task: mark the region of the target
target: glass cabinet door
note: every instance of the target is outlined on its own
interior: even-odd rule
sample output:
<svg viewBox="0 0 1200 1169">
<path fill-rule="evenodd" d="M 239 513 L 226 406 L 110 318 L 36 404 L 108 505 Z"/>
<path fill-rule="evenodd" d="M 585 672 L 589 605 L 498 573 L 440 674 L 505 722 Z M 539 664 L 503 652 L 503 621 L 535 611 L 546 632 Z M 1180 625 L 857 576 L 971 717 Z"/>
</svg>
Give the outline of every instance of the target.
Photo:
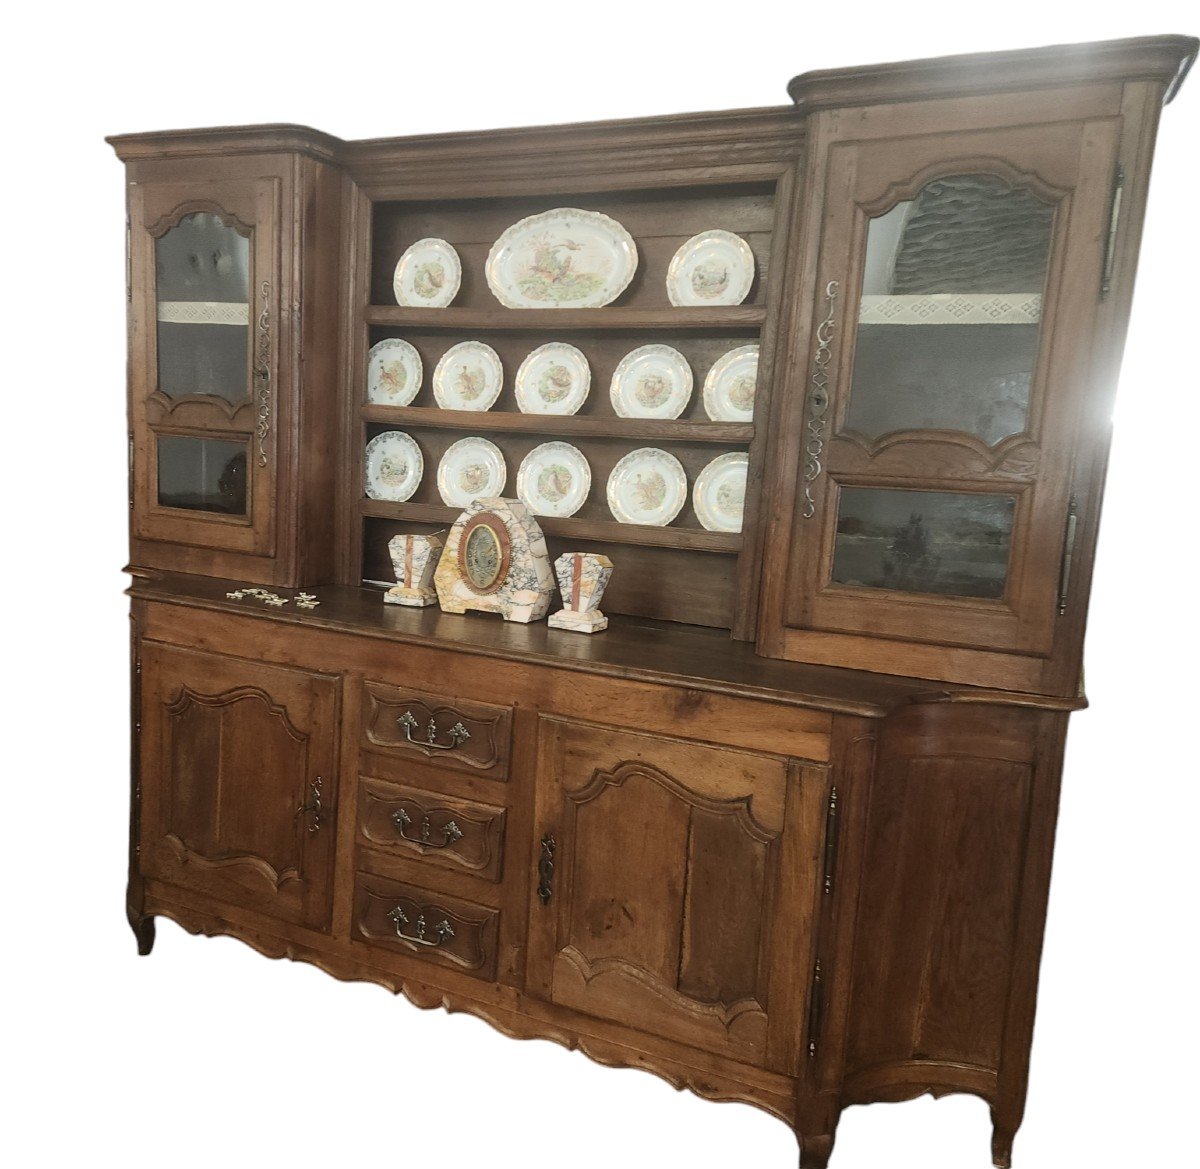
<svg viewBox="0 0 1200 1169">
<path fill-rule="evenodd" d="M 812 346 L 791 428 L 801 444 L 777 649 L 796 631 L 1032 654 L 1047 653 L 1052 640 L 1069 503 L 1070 452 L 1087 373 L 1080 336 L 1098 296 L 1105 199 L 1115 143 L 1089 132 L 1086 123 L 1064 122 L 1026 132 L 1011 129 L 832 144 L 829 152 Z"/>
<path fill-rule="evenodd" d="M 273 548 L 278 381 L 276 356 L 278 280 L 278 180 L 258 178 L 239 181 L 134 185 L 131 201 L 131 297 L 136 325 L 132 385 L 135 536 L 268 556 Z"/>
</svg>

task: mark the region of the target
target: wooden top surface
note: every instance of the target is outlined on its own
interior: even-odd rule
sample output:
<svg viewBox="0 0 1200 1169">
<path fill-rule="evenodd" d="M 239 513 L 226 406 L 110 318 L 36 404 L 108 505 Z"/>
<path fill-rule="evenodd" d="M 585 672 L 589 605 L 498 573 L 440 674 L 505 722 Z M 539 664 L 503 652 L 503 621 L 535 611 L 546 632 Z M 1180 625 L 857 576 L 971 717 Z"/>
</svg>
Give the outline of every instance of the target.
<svg viewBox="0 0 1200 1169">
<path fill-rule="evenodd" d="M 616 615 L 605 632 L 591 636 L 549 628 L 544 621 L 522 626 L 483 614 L 444 615 L 436 605 L 421 610 L 384 603 L 379 590 L 344 586 L 321 586 L 310 589 L 322 603 L 313 610 L 300 610 L 292 602 L 276 609 L 254 598 L 230 599 L 225 594 L 242 586 L 236 582 L 181 575 L 137 575 L 128 592 L 131 597 L 344 633 L 426 645 L 488 657 L 526 661 L 614 677 L 623 677 L 848 714 L 878 717 L 913 701 L 946 701 L 1028 706 L 1056 710 L 1080 710 L 1087 701 L 1004 692 L 844 669 L 778 661 L 757 656 L 752 644 L 732 641 L 726 631 Z M 280 596 L 294 597 L 295 590 L 278 589 Z"/>
</svg>

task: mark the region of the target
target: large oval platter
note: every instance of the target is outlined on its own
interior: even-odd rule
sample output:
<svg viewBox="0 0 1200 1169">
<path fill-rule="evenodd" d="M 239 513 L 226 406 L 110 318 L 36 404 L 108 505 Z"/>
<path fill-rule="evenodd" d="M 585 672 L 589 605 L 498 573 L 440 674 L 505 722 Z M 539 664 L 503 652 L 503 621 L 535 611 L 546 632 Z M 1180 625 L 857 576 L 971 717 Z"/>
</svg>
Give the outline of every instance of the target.
<svg viewBox="0 0 1200 1169">
<path fill-rule="evenodd" d="M 611 303 L 627 288 L 637 270 L 638 256 L 635 242 L 627 230 L 615 220 L 600 213 L 572 208 L 559 208 L 526 218 L 509 227 L 495 242 L 486 261 L 486 276 L 490 289 L 503 306 L 511 308 L 579 308 L 600 307 Z"/>
</svg>

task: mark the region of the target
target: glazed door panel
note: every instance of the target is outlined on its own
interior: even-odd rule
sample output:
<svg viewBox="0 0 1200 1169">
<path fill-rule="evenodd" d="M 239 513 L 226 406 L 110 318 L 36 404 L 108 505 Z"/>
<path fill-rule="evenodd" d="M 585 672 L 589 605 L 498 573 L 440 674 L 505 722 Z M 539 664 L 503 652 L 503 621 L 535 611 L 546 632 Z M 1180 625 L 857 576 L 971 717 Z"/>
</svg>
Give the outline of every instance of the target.
<svg viewBox="0 0 1200 1169">
<path fill-rule="evenodd" d="M 533 893 L 529 975 L 532 990 L 555 1003 L 753 1064 L 790 1072 L 796 1057 L 813 891 L 824 769 L 802 767 L 783 759 L 545 717 L 540 723 L 538 784 L 538 887 Z"/>
<path fill-rule="evenodd" d="M 280 179 L 270 176 L 207 182 L 135 184 L 130 192 L 131 410 L 135 536 L 266 556 L 274 553 L 276 472 L 280 377 Z"/>
<path fill-rule="evenodd" d="M 283 920 L 319 929 L 328 925 L 332 887 L 339 681 L 334 677 L 147 642 L 142 645 L 142 805 L 141 856 L 144 875 Z"/>
<path fill-rule="evenodd" d="M 788 530 L 768 542 L 781 582 L 763 635 L 767 649 L 802 658 L 805 631 L 1045 656 L 1052 648 L 1069 511 L 1072 462 L 1090 370 L 1089 347 L 1100 291 L 1117 137 L 1115 118 L 1014 129 L 948 132 L 888 140 L 833 141 L 826 150 L 810 351 L 793 372 L 786 428 L 799 446 Z M 894 672 L 906 672 L 900 650 Z"/>
</svg>

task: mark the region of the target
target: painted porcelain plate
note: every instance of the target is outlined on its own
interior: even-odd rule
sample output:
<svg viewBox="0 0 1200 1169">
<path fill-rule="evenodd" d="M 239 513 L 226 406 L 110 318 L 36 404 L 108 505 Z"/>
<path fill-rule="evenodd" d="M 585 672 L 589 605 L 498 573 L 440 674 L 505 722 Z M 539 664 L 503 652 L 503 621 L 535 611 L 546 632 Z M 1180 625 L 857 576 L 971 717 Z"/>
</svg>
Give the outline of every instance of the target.
<svg viewBox="0 0 1200 1169">
<path fill-rule="evenodd" d="M 648 344 L 631 351 L 620 361 L 614 372 L 610 389 L 611 402 L 618 417 L 676 419 L 682 412 L 692 396 L 693 375 L 686 359 L 675 348 L 660 344 Z"/>
<path fill-rule="evenodd" d="M 730 452 L 717 457 L 705 466 L 696 479 L 692 495 L 694 510 L 704 528 L 719 532 L 741 532 L 748 467 L 748 455 L 743 452 Z"/>
<path fill-rule="evenodd" d="M 392 338 L 380 341 L 369 350 L 367 400 L 374 404 L 405 406 L 411 403 L 421 388 L 423 376 L 423 365 L 417 350 L 407 341 Z"/>
<path fill-rule="evenodd" d="M 373 499 L 401 502 L 407 501 L 415 492 L 423 476 L 423 456 L 415 440 L 405 432 L 387 430 L 369 441 L 365 450 L 365 486 L 367 496 Z"/>
<path fill-rule="evenodd" d="M 676 518 L 687 499 L 687 480 L 683 466 L 676 457 L 663 449 L 647 447 L 630 452 L 617 463 L 607 481 L 607 499 L 610 510 L 616 519 L 623 523 L 664 526 Z"/>
<path fill-rule="evenodd" d="M 611 303 L 625 290 L 636 272 L 638 256 L 634 239 L 619 222 L 600 213 L 572 208 L 559 208 L 526 218 L 508 228 L 490 249 L 485 272 L 489 287 L 500 303 L 510 308 L 572 308 L 599 307 Z"/>
<path fill-rule="evenodd" d="M 436 367 L 433 378 L 433 389 L 437 405 L 445 409 L 482 411 L 490 409 L 499 395 L 503 384 L 503 369 L 499 356 L 489 345 L 478 341 L 463 341 L 446 351 Z"/>
<path fill-rule="evenodd" d="M 521 463 L 517 477 L 517 495 L 535 515 L 566 517 L 574 515 L 587 499 L 591 485 L 591 473 L 589 463 L 578 449 L 566 442 L 552 441 L 540 445 L 530 452 Z"/>
<path fill-rule="evenodd" d="M 507 478 L 507 470 L 503 454 L 495 444 L 481 437 L 468 437 L 455 442 L 448 448 L 440 461 L 437 476 L 437 487 L 443 502 L 451 507 L 464 508 L 478 497 L 501 497 Z"/>
<path fill-rule="evenodd" d="M 708 417 L 715 421 L 750 422 L 753 418 L 759 355 L 759 344 L 748 344 L 726 352 L 714 364 L 706 377 L 703 389 L 703 402 Z"/>
<path fill-rule="evenodd" d="M 414 243 L 402 255 L 394 270 L 393 291 L 397 303 L 402 306 L 440 308 L 451 304 L 459 291 L 461 283 L 461 263 L 457 252 L 447 241 L 436 238 L 425 238 Z"/>
<path fill-rule="evenodd" d="M 574 346 L 564 343 L 554 342 L 543 345 L 529 353 L 520 366 L 515 380 L 515 395 L 519 410 L 532 414 L 571 415 L 578 412 L 588 395 L 591 379 L 590 367 L 584 354 Z"/>
<path fill-rule="evenodd" d="M 739 305 L 747 298 L 756 273 L 754 255 L 746 241 L 732 233 L 718 229 L 698 234 L 683 244 L 672 259 L 667 276 L 667 291 L 671 304 L 679 306 L 718 305 Z"/>
</svg>

